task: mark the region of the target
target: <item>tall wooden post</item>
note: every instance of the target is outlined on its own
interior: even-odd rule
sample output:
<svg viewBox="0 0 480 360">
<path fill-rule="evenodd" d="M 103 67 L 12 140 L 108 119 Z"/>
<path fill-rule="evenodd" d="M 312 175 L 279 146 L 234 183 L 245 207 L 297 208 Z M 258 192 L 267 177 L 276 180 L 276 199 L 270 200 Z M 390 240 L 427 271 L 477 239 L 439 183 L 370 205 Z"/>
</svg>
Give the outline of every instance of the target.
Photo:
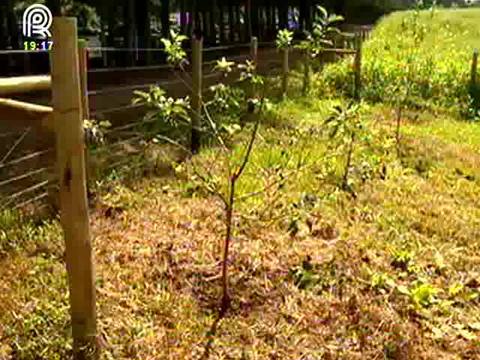
<svg viewBox="0 0 480 360">
<path fill-rule="evenodd" d="M 191 100 L 192 116 L 191 149 L 192 153 L 197 153 L 200 147 L 200 132 L 202 108 L 202 81 L 203 73 L 202 75 L 203 53 L 203 39 L 200 31 L 196 31 L 193 38 L 192 49 L 192 89 L 193 91 Z"/>
<path fill-rule="evenodd" d="M 64 233 L 66 249 L 66 265 L 68 273 L 72 324 L 72 332 L 74 343 L 74 359 L 96 359 L 98 355 L 96 347 L 96 316 L 94 270 L 86 191 L 84 148 L 84 137 L 78 53 L 77 24 L 75 18 L 56 17 L 53 23 L 53 39 L 55 44 L 52 53 L 52 95 L 56 136 L 57 165 L 59 178 L 60 192 L 60 218 Z"/>
<path fill-rule="evenodd" d="M 288 88 L 289 72 L 289 50 L 290 49 L 286 48 L 282 50 L 283 54 L 282 69 L 282 95 L 284 98 L 287 97 Z"/>
<path fill-rule="evenodd" d="M 478 59 L 479 53 L 478 49 L 475 49 L 473 54 L 471 70 L 471 77 L 470 82 L 473 90 L 473 87 L 474 89 L 477 83 L 477 77 Z"/>
<path fill-rule="evenodd" d="M 362 49 L 362 43 L 361 36 L 357 35 L 356 40 L 356 49 L 354 61 L 354 97 L 356 100 L 360 100 L 361 94 L 361 71 Z"/>
</svg>

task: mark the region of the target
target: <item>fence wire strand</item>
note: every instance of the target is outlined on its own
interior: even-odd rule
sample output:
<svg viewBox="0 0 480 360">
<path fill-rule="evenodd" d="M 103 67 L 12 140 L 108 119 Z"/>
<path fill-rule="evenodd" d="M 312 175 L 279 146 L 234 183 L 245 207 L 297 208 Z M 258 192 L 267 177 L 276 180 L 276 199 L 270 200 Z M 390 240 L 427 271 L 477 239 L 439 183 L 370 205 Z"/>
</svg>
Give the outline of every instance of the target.
<svg viewBox="0 0 480 360">
<path fill-rule="evenodd" d="M 20 175 L 1 181 L 0 182 L 0 187 L 28 178 L 38 174 L 45 173 L 53 169 L 53 167 L 45 167 L 43 168 L 37 169 L 32 171 L 25 174 Z"/>
</svg>

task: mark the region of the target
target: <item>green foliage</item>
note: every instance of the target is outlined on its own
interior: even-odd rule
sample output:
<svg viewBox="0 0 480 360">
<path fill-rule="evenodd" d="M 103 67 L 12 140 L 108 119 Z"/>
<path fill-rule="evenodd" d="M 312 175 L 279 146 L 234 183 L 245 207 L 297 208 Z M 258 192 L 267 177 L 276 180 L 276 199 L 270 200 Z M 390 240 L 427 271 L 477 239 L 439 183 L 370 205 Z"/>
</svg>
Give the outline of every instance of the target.
<svg viewBox="0 0 480 360">
<path fill-rule="evenodd" d="M 370 286 L 375 289 L 378 290 L 383 293 L 387 290 L 394 288 L 395 288 L 395 282 L 393 278 L 387 274 L 385 273 L 376 272 L 371 275 L 371 281 Z"/>
<path fill-rule="evenodd" d="M 312 58 L 316 58 L 325 47 L 333 45 L 332 36 L 341 32 L 335 25 L 339 22 L 344 20 L 342 16 L 332 14 L 328 14 L 327 10 L 321 6 L 317 5 L 313 23 L 313 30 L 306 33 L 306 39 L 301 41 L 296 47 L 304 51 Z"/>
<path fill-rule="evenodd" d="M 342 146 L 350 142 L 351 136 L 354 134 L 363 134 L 367 131 L 366 124 L 363 117 L 361 115 L 363 105 L 352 102 L 344 106 L 338 105 L 333 107 L 331 115 L 326 119 L 324 123 L 327 127 L 328 131 L 328 135 L 331 140 L 337 143 L 338 146 Z"/>
<path fill-rule="evenodd" d="M 223 58 L 221 60 L 217 60 L 216 64 L 214 68 L 214 71 L 218 71 L 222 73 L 225 76 L 232 72 L 234 65 L 235 67 L 235 62 L 227 61 L 225 57 L 221 57 Z"/>
<path fill-rule="evenodd" d="M 410 297 L 416 308 L 421 308 L 428 307 L 438 301 L 436 297 L 440 290 L 430 284 L 418 282 L 410 289 L 409 294 L 410 292 Z"/>
<path fill-rule="evenodd" d="M 331 147 L 337 155 L 345 157 L 345 163 L 342 178 L 341 187 L 345 190 L 353 192 L 352 184 L 349 177 L 351 168 L 354 164 L 354 158 L 355 146 L 357 142 L 370 142 L 370 134 L 364 116 L 361 115 L 364 110 L 364 105 L 358 103 L 352 102 L 344 106 L 337 105 L 333 107 L 332 114 L 328 117 L 324 123 L 327 129 Z"/>
<path fill-rule="evenodd" d="M 108 121 L 84 120 L 83 124 L 85 135 L 85 140 L 88 145 L 92 147 L 103 144 L 105 139 L 104 138 L 106 130 L 111 127 L 111 123 Z"/>
<path fill-rule="evenodd" d="M 289 276 L 298 288 L 304 290 L 314 290 L 319 293 L 330 290 L 341 282 L 341 280 L 337 270 L 337 264 L 332 261 L 320 264 L 314 264 L 309 256 L 304 260 L 302 261 L 301 265 L 293 267 L 289 272 Z"/>
<path fill-rule="evenodd" d="M 241 105 L 244 100 L 245 93 L 239 88 L 226 85 L 220 82 L 219 84 L 211 86 L 209 90 L 213 95 L 212 99 L 205 104 L 216 112 L 227 115 L 234 115 L 238 114 L 241 109 Z"/>
<path fill-rule="evenodd" d="M 191 125 L 189 113 L 190 106 L 188 97 L 175 99 L 166 96 L 166 91 L 157 86 L 152 86 L 148 92 L 139 91 L 139 90 L 134 91 L 134 95 L 133 104 L 145 105 L 148 110 L 146 117 L 141 126 L 141 130 L 151 137 L 156 137 L 162 139 L 167 135 L 184 142 L 188 141 L 188 130 Z"/>
<path fill-rule="evenodd" d="M 239 83 L 246 83 L 250 84 L 257 89 L 264 84 L 264 78 L 256 73 L 256 65 L 254 61 L 246 60 L 246 62 L 237 66 L 240 71 Z"/>
<path fill-rule="evenodd" d="M 399 251 L 395 251 L 392 256 L 392 261 L 391 263 L 393 267 L 406 271 L 411 263 L 413 259 L 413 254 L 410 252 L 405 250 L 401 250 Z"/>
<path fill-rule="evenodd" d="M 165 51 L 167 55 L 167 60 L 170 65 L 174 67 L 178 67 L 182 65 L 185 61 L 186 57 L 186 53 L 182 46 L 183 41 L 187 40 L 188 37 L 175 32 L 176 31 L 171 30 L 170 35 L 170 39 L 161 39 L 162 42 L 165 48 Z"/>
<path fill-rule="evenodd" d="M 293 32 L 287 29 L 283 29 L 278 31 L 276 39 L 276 45 L 277 49 L 287 49 L 291 47 L 293 39 Z"/>
<path fill-rule="evenodd" d="M 363 46 L 362 70 L 363 98 L 370 101 L 396 103 L 400 100 L 410 107 L 439 107 L 452 108 L 459 112 L 465 112 L 472 103 L 472 94 L 469 87 L 470 75 L 470 67 L 473 50 L 480 47 L 480 9 L 461 10 L 413 11 L 395 13 L 382 20 L 374 30 L 371 38 Z M 351 58 L 342 62 L 326 66 L 319 84 L 328 94 L 338 90 L 348 95 L 353 95 L 353 68 Z"/>
</svg>

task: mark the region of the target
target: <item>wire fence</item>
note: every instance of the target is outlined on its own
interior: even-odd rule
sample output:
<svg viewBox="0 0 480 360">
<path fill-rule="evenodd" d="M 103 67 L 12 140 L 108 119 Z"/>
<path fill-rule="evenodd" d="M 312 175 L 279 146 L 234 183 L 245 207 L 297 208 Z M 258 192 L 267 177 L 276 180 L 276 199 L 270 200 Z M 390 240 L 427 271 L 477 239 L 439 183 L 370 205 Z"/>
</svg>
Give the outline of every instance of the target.
<svg viewBox="0 0 480 360">
<path fill-rule="evenodd" d="M 105 132 L 104 144 L 92 151 L 88 157 L 89 161 L 87 173 L 93 174 L 97 171 L 88 168 L 92 167 L 101 168 L 103 173 L 125 166 L 132 166 L 132 156 L 142 157 L 146 146 L 145 137 L 138 129 L 150 120 L 144 119 L 145 109 L 140 105 L 131 103 L 134 90 L 148 91 L 151 86 L 159 86 L 165 89 L 169 95 L 176 97 L 189 95 L 191 90 L 183 79 L 165 64 L 145 66 L 127 66 L 108 68 L 95 68 L 88 71 L 88 94 L 90 119 L 107 120 L 113 125 Z M 55 152 L 53 131 L 38 125 L 15 129 L 16 119 L 3 118 L 0 110 L 0 212 L 9 209 L 20 209 L 24 211 L 38 211 L 39 207 L 47 206 L 55 208 L 56 204 L 57 178 L 55 174 Z M 218 72 L 212 71 L 217 60 L 225 56 L 229 61 L 242 62 L 252 57 L 251 44 L 236 44 L 238 45 L 218 46 L 204 49 L 204 58 L 203 67 L 208 70 L 203 77 L 205 93 L 209 86 L 225 80 L 221 78 Z M 258 69 L 266 75 L 279 75 L 282 64 L 282 54 L 275 50 L 273 43 L 259 43 L 258 48 Z M 348 37 L 340 42 L 342 48 L 329 49 L 324 51 L 341 57 L 355 54 L 352 37 Z M 88 52 L 99 52 L 112 53 L 132 49 L 90 48 Z M 298 52 L 294 52 L 291 62 L 300 61 L 303 56 Z M 139 51 L 157 53 L 159 49 L 138 49 Z M 23 55 L 22 51 L 13 51 L 11 55 Z"/>
</svg>

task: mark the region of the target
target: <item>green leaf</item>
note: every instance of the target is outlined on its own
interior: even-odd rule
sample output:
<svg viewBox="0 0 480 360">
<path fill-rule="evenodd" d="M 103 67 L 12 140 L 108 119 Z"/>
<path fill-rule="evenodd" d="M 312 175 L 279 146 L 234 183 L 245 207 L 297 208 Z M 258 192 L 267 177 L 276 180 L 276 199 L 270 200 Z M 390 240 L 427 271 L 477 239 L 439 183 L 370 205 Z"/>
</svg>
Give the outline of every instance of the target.
<svg viewBox="0 0 480 360">
<path fill-rule="evenodd" d="M 326 9 L 320 5 L 317 5 L 317 11 L 319 11 L 321 15 L 324 18 L 322 19 L 327 19 L 328 17 L 328 13 Z"/>
</svg>

